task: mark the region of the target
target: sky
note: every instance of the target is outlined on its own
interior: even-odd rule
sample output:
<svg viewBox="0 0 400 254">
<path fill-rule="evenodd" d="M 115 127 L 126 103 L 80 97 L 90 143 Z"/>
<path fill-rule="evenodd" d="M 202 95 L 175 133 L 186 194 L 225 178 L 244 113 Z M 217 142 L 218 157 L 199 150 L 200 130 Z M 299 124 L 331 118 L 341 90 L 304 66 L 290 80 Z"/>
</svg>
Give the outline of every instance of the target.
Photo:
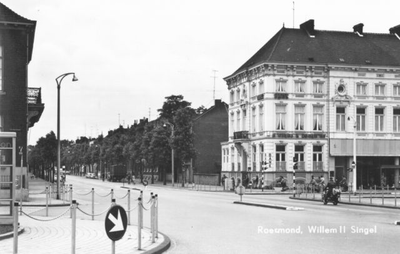
<svg viewBox="0 0 400 254">
<path fill-rule="evenodd" d="M 42 88 L 42 98 L 45 108 L 40 120 L 28 132 L 28 144 L 35 145 L 39 138 L 57 130 L 57 87 L 55 79 L 63 73 L 75 72 L 79 82 L 72 82 L 72 76 L 68 76 L 61 82 L 60 139 L 75 140 L 81 136 L 96 137 L 122 125 L 126 127 L 143 118 L 156 119 L 166 97 L 172 95 L 183 95 L 185 100 L 191 102 L 194 109 L 203 106 L 208 108 L 214 105 L 214 98 L 228 102 L 228 88 L 223 78 L 232 74 L 283 27 L 298 28 L 300 24 L 314 18 L 316 30 L 353 31 L 352 27 L 359 23 L 364 23 L 364 33 L 388 33 L 390 28 L 400 24 L 398 16 L 399 2 L 392 0 L 378 2 L 369 0 L 362 1 L 342 0 L 329 1 L 321 0 L 274 1 L 268 0 L 147 0 L 143 1 L 133 0 L 0 0 L 4 4 L 21 16 L 37 22 L 32 59 L 29 65 L 28 86 Z"/>
</svg>

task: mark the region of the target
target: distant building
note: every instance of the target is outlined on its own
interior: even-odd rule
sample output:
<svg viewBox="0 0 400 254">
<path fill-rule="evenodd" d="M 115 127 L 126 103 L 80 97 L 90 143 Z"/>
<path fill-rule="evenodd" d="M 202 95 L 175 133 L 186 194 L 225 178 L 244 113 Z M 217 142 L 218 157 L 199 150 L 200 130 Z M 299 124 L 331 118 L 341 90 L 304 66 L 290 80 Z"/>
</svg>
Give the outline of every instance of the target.
<svg viewBox="0 0 400 254">
<path fill-rule="evenodd" d="M 222 171 L 234 177 L 244 178 L 264 175 L 269 185 L 279 176 L 286 176 L 290 183 L 295 167 L 297 176 L 309 181 L 312 175 L 334 176 L 340 180 L 344 177 L 354 182 L 352 169 L 353 161 L 356 155 L 357 187 L 382 186 L 382 179 L 386 179 L 385 186 L 399 186 L 400 130 L 400 26 L 390 28 L 388 34 L 364 33 L 362 24 L 355 25 L 352 32 L 315 30 L 313 19 L 301 24 L 299 29 L 282 28 L 257 52 L 234 73 L 225 78 L 230 93 L 229 110 L 229 139 L 222 144 Z M 353 141 L 357 144 L 353 150 Z"/>
<path fill-rule="evenodd" d="M 220 100 L 215 100 L 215 105 L 210 108 L 200 115 L 195 118 L 193 124 L 193 131 L 195 136 L 194 141 L 194 145 L 197 153 L 196 158 L 193 162 L 193 170 L 194 174 L 220 174 L 222 166 L 221 161 L 221 142 L 228 140 L 228 105 Z"/>
<path fill-rule="evenodd" d="M 16 141 L 16 145 L 18 149 L 16 163 L 18 168 L 21 163 L 20 148 L 22 148 L 23 155 L 23 166 L 26 167 L 27 161 L 27 135 L 28 129 L 38 122 L 44 109 L 44 105 L 41 100 L 41 88 L 32 88 L 28 87 L 28 65 L 32 58 L 33 45 L 36 25 L 36 21 L 29 20 L 17 14 L 0 2 L 0 131 L 5 132 L 14 132 L 17 134 Z"/>
</svg>

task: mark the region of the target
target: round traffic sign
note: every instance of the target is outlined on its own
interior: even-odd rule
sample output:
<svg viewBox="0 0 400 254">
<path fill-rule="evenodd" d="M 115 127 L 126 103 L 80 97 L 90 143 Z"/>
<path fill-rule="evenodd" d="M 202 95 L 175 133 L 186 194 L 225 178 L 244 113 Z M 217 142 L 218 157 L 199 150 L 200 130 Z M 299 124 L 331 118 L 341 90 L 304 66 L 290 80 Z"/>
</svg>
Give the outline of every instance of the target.
<svg viewBox="0 0 400 254">
<path fill-rule="evenodd" d="M 108 211 L 105 218 L 105 227 L 106 233 L 109 238 L 114 241 L 120 240 L 124 235 L 126 231 L 127 227 L 127 216 L 126 212 L 123 207 L 122 207 L 118 205 L 113 205 Z"/>
</svg>

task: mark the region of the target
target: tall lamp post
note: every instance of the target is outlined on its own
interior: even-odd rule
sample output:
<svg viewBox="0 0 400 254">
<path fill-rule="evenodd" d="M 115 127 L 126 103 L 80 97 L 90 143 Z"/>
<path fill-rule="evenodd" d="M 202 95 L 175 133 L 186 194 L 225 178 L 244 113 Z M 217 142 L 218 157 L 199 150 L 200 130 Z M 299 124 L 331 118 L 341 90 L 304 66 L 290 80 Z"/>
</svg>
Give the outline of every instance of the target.
<svg viewBox="0 0 400 254">
<path fill-rule="evenodd" d="M 78 81 L 78 80 L 73 72 L 68 72 L 70 73 L 66 73 L 59 76 L 55 79 L 57 84 L 57 194 L 56 198 L 60 200 L 60 156 L 61 158 L 60 151 L 60 90 L 62 81 L 65 77 L 69 75 L 73 75 L 72 81 Z"/>
<path fill-rule="evenodd" d="M 171 127 L 171 133 L 170 140 L 171 138 L 170 144 L 171 142 L 171 164 L 172 170 L 171 168 L 172 174 L 172 186 L 174 186 L 174 150 L 172 142 L 173 142 L 174 134 L 174 125 L 168 122 L 164 122 L 164 128 L 167 124 L 168 125 Z"/>
<path fill-rule="evenodd" d="M 355 194 L 357 190 L 357 170 L 357 166 L 356 159 L 357 161 L 356 154 L 356 133 L 357 125 L 356 118 L 350 116 L 349 118 L 348 116 L 348 120 L 353 120 L 354 124 L 353 137 L 353 161 L 351 165 L 353 173 L 352 186 L 352 192 Z M 355 117 L 356 115 L 356 109 L 354 111 Z M 356 107 L 355 105 L 354 105 L 355 109 Z"/>
</svg>

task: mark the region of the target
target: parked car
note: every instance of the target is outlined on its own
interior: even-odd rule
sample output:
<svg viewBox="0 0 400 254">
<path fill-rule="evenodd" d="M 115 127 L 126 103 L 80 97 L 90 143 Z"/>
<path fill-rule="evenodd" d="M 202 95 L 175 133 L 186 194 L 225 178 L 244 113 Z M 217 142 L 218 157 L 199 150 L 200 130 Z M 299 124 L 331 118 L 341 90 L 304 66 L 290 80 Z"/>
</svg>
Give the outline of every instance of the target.
<svg viewBox="0 0 400 254">
<path fill-rule="evenodd" d="M 98 177 L 94 174 L 96 173 L 92 173 L 90 172 L 86 174 L 86 178 L 95 179 Z"/>
</svg>

